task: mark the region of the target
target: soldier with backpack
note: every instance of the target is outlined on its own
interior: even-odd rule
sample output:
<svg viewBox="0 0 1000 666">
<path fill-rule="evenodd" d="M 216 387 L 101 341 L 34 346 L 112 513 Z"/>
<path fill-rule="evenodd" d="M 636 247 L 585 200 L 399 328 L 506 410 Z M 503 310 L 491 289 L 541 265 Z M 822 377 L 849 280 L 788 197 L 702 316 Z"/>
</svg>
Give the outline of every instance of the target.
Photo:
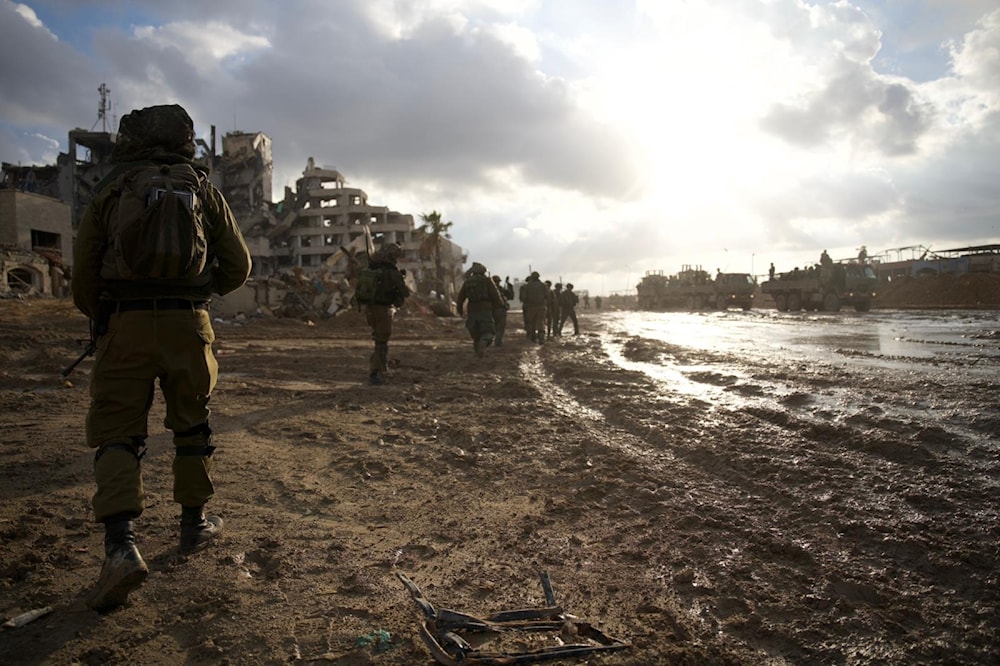
<svg viewBox="0 0 1000 666">
<path fill-rule="evenodd" d="M 222 519 L 204 514 L 204 505 L 213 497 L 212 466 L 213 441 L 208 403 L 218 378 L 218 364 L 211 348 L 215 337 L 208 306 L 212 293 L 224 295 L 242 286 L 250 274 L 250 256 L 237 223 L 222 194 L 209 182 L 207 169 L 196 163 L 193 122 L 184 109 L 176 104 L 136 109 L 122 118 L 111 158 L 114 168 L 98 185 L 79 226 L 74 253 L 73 295 L 76 306 L 91 319 L 97 350 L 90 382 L 91 402 L 86 421 L 86 443 L 96 450 L 94 466 L 97 489 L 92 501 L 96 521 L 105 524 L 105 557 L 98 583 L 86 600 L 91 609 L 106 610 L 121 605 L 148 575 L 148 568 L 136 547 L 133 521 L 144 512 L 145 502 L 140 466 L 148 433 L 148 417 L 157 380 L 166 404 L 165 426 L 173 432 L 173 500 L 181 505 L 179 552 L 192 553 L 222 531 Z"/>
<path fill-rule="evenodd" d="M 539 273 L 535 270 L 527 279 L 524 285 L 522 298 L 527 332 L 530 341 L 544 344 L 546 336 L 546 329 L 545 318 L 548 301 L 548 289 L 540 279 Z"/>
<path fill-rule="evenodd" d="M 464 316 L 464 306 L 468 300 L 466 327 L 473 341 L 474 352 L 480 358 L 484 356 L 484 349 L 493 343 L 495 334 L 494 309 L 504 308 L 504 300 L 494 282 L 486 276 L 487 268 L 480 263 L 474 262 L 468 272 L 457 297 L 456 307 L 459 315 Z"/>
<path fill-rule="evenodd" d="M 401 307 L 410 293 L 404 279 L 404 273 L 399 270 L 396 263 L 403 253 L 401 246 L 393 241 L 384 245 L 370 258 L 368 266 L 360 272 L 355 294 L 358 304 L 366 307 L 366 319 L 372 330 L 372 337 L 374 341 L 374 350 L 370 357 L 369 370 L 369 381 L 373 384 L 384 384 L 388 365 L 388 345 L 392 332 L 392 308 Z"/>
</svg>

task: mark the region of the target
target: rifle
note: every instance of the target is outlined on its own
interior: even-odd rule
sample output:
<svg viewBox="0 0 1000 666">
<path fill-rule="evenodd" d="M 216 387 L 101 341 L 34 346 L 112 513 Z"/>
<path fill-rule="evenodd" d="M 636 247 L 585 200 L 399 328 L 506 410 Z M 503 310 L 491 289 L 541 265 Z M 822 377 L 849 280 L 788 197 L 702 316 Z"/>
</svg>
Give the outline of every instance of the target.
<svg viewBox="0 0 1000 666">
<path fill-rule="evenodd" d="M 77 340 L 78 344 L 86 343 L 84 350 L 74 361 L 61 372 L 61 376 L 65 378 L 86 358 L 95 354 L 97 350 L 97 342 L 101 335 L 107 332 L 108 321 L 112 312 L 111 307 L 104 302 L 102 302 L 98 310 L 98 318 L 89 320 L 89 327 L 90 335 L 89 339 L 83 340 Z"/>
<path fill-rule="evenodd" d="M 83 352 L 68 366 L 61 372 L 61 376 L 65 378 L 86 358 L 96 353 L 97 349 L 97 343 L 95 339 L 90 339 L 88 340 L 78 340 L 79 345 L 86 342 L 87 344 Z"/>
</svg>

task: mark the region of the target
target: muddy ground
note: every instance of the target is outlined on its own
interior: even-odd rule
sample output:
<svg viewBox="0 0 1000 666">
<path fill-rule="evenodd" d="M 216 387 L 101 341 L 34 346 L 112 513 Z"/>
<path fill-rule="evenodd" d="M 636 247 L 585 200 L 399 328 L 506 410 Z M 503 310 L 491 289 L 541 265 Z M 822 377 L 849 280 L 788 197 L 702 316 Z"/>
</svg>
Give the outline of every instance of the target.
<svg viewBox="0 0 1000 666">
<path fill-rule="evenodd" d="M 89 359 L 64 383 L 58 372 L 77 355 L 86 323 L 65 300 L 0 300 L 0 621 L 46 606 L 53 612 L 24 626 L 0 630 L 0 664 L 432 664 L 418 631 L 421 614 L 396 575 L 403 572 L 437 605 L 478 615 L 545 604 L 539 573 L 547 572 L 563 609 L 631 647 L 587 660 L 593 664 L 982 664 L 1000 662 L 1000 448 L 997 444 L 1000 367 L 962 380 L 962 365 L 946 368 L 948 382 L 904 369 L 887 373 L 867 395 L 866 409 L 847 418 L 813 400 L 839 386 L 871 387 L 871 378 L 837 362 L 807 367 L 779 354 L 758 362 L 626 334 L 611 315 L 583 315 L 584 335 L 531 346 L 515 326 L 505 347 L 475 359 L 459 322 L 410 310 L 398 318 L 390 385 L 364 383 L 370 340 L 358 314 L 313 322 L 275 318 L 216 323 L 222 378 L 213 399 L 218 494 L 210 507 L 226 519 L 226 533 L 212 548 L 186 558 L 176 554 L 178 508 L 170 501 L 171 440 L 162 432 L 163 406 L 157 398 L 144 470 L 149 507 L 137 524 L 151 575 L 126 606 L 102 616 L 85 608 L 82 598 L 101 568 L 103 531 L 89 519 L 92 453 L 82 441 Z M 635 363 L 665 359 L 699 369 L 688 377 L 736 396 L 758 397 L 766 386 L 786 387 L 784 399 L 737 408 L 681 394 L 608 357 L 609 343 Z M 938 392 L 949 412 L 937 425 L 892 416 L 894 404 L 920 405 Z M 543 643 L 508 638 L 495 644 L 508 651 L 557 644 L 549 634 Z"/>
</svg>

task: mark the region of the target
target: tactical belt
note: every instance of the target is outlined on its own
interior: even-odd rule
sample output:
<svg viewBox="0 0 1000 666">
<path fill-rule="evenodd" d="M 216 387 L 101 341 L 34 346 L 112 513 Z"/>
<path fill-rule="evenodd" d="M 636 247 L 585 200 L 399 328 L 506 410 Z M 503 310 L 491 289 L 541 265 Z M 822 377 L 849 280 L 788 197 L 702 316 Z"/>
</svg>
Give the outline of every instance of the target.
<svg viewBox="0 0 1000 666">
<path fill-rule="evenodd" d="M 113 311 L 117 312 L 140 311 L 163 310 L 207 310 L 209 306 L 208 302 L 174 298 L 157 298 L 155 299 L 124 300 L 116 303 Z"/>
</svg>

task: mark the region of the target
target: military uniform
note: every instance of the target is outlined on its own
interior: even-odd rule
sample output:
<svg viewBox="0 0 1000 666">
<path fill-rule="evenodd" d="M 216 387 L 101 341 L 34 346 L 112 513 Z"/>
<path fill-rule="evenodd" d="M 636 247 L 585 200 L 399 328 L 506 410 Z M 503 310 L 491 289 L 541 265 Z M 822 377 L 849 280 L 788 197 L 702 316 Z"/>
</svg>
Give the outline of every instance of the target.
<svg viewBox="0 0 1000 666">
<path fill-rule="evenodd" d="M 558 329 L 561 336 L 563 326 L 568 318 L 572 321 L 574 328 L 574 335 L 579 335 L 580 331 L 575 308 L 579 301 L 578 296 L 574 293 L 572 284 L 567 284 L 565 288 L 560 295 L 560 307 L 561 317 Z"/>
<path fill-rule="evenodd" d="M 492 280 L 496 286 L 502 301 L 502 305 L 495 306 L 493 312 L 493 318 L 495 330 L 494 344 L 498 347 L 502 347 L 506 326 L 507 312 L 509 308 L 509 300 L 513 295 L 513 290 L 512 286 L 506 287 L 502 285 L 499 276 L 493 276 Z"/>
<path fill-rule="evenodd" d="M 368 265 L 372 268 L 382 269 L 388 282 L 384 293 L 377 302 L 366 305 L 366 320 L 372 331 L 374 349 L 369 360 L 369 381 L 374 384 L 381 384 L 385 382 L 384 374 L 388 367 L 388 344 L 392 334 L 392 320 L 393 308 L 401 307 L 410 293 L 402 272 L 398 269 L 396 262 L 402 254 L 402 248 L 395 242 L 382 247 L 371 259 Z"/>
<path fill-rule="evenodd" d="M 527 280 L 524 286 L 523 307 L 525 314 L 526 327 L 529 339 L 543 345 L 546 337 L 545 318 L 547 305 L 546 286 L 540 281 L 538 272 L 533 272 Z"/>
<path fill-rule="evenodd" d="M 243 286 L 251 269 L 250 255 L 236 221 L 221 193 L 204 178 L 198 192 L 206 233 L 208 261 L 203 271 L 193 278 L 152 279 L 116 274 L 109 228 L 119 206 L 118 176 L 139 166 L 189 164 L 208 174 L 194 163 L 193 123 L 182 107 L 172 105 L 136 110 L 122 118 L 112 160 L 117 167 L 99 184 L 79 226 L 75 248 L 72 288 L 75 305 L 101 328 L 90 385 L 91 402 L 86 421 L 87 445 L 97 449 L 94 465 L 97 489 L 92 502 L 95 519 L 105 524 L 105 564 L 98 585 L 87 602 L 98 610 L 124 603 L 129 592 L 144 580 L 146 567 L 135 548 L 131 521 L 145 511 L 140 461 L 148 434 L 148 417 L 157 380 L 166 405 L 165 427 L 173 431 L 173 500 L 182 506 L 180 550 L 188 553 L 221 530 L 221 518 L 204 516 L 203 507 L 215 494 L 211 477 L 213 448 L 208 403 L 218 378 L 218 365 L 211 346 L 215 339 L 208 304 L 212 293 L 223 295 Z"/>
<path fill-rule="evenodd" d="M 458 294 L 456 303 L 458 314 L 463 316 L 466 302 L 468 302 L 466 325 L 472 339 L 475 355 L 483 357 L 485 348 L 493 343 L 495 334 L 494 311 L 504 305 L 503 298 L 494 282 L 486 276 L 486 267 L 477 262 L 473 264 Z"/>
</svg>

